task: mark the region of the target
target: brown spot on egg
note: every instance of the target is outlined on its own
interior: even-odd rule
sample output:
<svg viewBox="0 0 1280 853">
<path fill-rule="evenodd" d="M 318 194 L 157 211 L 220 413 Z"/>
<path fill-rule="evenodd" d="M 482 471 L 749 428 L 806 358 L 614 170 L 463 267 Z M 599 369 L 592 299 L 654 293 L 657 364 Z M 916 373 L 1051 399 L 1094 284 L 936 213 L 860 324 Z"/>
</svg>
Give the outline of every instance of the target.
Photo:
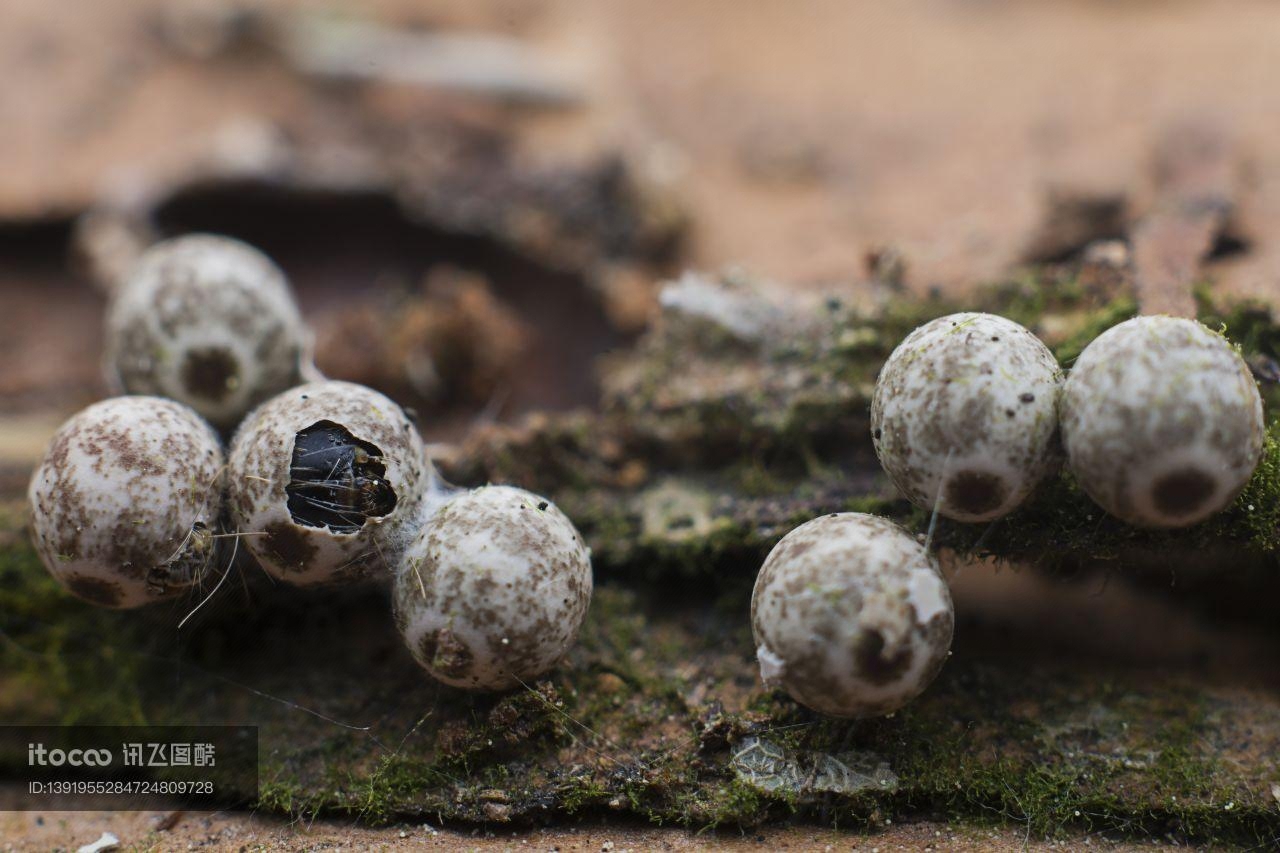
<svg viewBox="0 0 1280 853">
<path fill-rule="evenodd" d="M 945 492 L 946 503 L 951 507 L 972 515 L 982 515 L 990 512 L 1001 506 L 1006 496 L 1006 490 L 1002 478 L 989 473 L 973 471 L 962 471 L 957 473 L 948 480 Z"/>
<path fill-rule="evenodd" d="M 119 584 L 103 579 L 80 575 L 72 575 L 65 578 L 64 582 L 68 590 L 78 597 L 94 604 L 105 607 L 116 607 L 122 597 L 122 591 Z"/>
<path fill-rule="evenodd" d="M 1196 512 L 1212 497 L 1216 488 L 1216 481 L 1212 476 L 1197 468 L 1187 467 L 1167 473 L 1158 478 L 1152 487 L 1152 499 L 1158 510 L 1171 517 L 1178 517 Z"/>
<path fill-rule="evenodd" d="M 423 636 L 420 646 L 421 660 L 429 661 L 432 668 L 452 678 L 463 678 L 471 666 L 472 654 L 469 648 L 463 643 L 448 629 L 441 629 Z"/>
<path fill-rule="evenodd" d="M 224 347 L 191 348 L 187 353 L 181 368 L 181 382 L 189 394 L 215 402 L 223 400 L 234 389 L 239 377 L 239 366 L 235 357 Z"/>
<path fill-rule="evenodd" d="M 910 646 L 905 646 L 891 655 L 885 655 L 885 641 L 883 635 L 877 630 L 869 629 L 862 632 L 856 640 L 854 655 L 861 676 L 874 684 L 882 685 L 893 683 L 902 677 L 911 665 L 913 654 Z"/>
</svg>

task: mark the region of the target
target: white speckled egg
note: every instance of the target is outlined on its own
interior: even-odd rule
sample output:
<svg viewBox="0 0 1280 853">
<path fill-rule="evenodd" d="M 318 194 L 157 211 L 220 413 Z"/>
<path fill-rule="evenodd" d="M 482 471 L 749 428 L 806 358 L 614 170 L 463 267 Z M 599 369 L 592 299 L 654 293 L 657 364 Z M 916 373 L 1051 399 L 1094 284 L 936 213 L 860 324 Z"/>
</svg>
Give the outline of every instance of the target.
<svg viewBox="0 0 1280 853">
<path fill-rule="evenodd" d="M 265 255 L 241 241 L 213 235 L 189 235 L 158 243 L 143 254 L 112 299 L 106 322 L 106 371 L 111 385 L 128 393 L 161 395 L 189 405 L 218 428 L 230 431 L 256 404 L 302 381 L 300 370 L 311 341 L 282 271 Z"/>
<path fill-rule="evenodd" d="M 831 716 L 856 717 L 883 715 L 898 709 L 923 692 L 939 672 L 950 650 L 954 617 L 949 589 L 930 554 L 914 536 L 886 519 L 860 513 L 840 513 L 813 519 L 787 534 L 769 554 L 757 578 L 752 599 L 752 625 L 762 679 L 769 686 L 781 686 L 799 703 Z"/>
<path fill-rule="evenodd" d="M 214 537 L 222 511 L 222 451 L 216 434 L 193 411 L 175 402 L 152 397 L 131 396 L 111 399 L 92 405 L 70 419 L 56 432 L 30 483 L 31 527 L 35 548 L 49 572 L 72 593 L 91 603 L 114 608 L 130 608 L 166 598 L 204 582 L 219 570 Z"/>
<path fill-rule="evenodd" d="M 1000 518 L 1015 509 L 1061 463 L 1056 436 L 1056 409 L 1062 374 L 1050 350 L 1027 329 L 1007 319 L 983 313 L 962 313 L 936 319 L 914 330 L 893 352 L 880 372 L 872 399 L 871 420 L 874 444 L 882 466 L 899 490 L 914 504 L 958 521 L 977 522 Z"/>
<path fill-rule="evenodd" d="M 1131 524 L 1148 527 L 1177 527 L 1197 523 L 1224 508 L 1239 494 L 1257 466 L 1263 446 L 1264 428 L 1262 404 L 1256 383 L 1243 359 L 1225 339 L 1194 320 L 1164 316 L 1145 316 L 1128 320 L 1102 333 L 1080 354 L 1065 384 L 1060 419 L 1069 466 L 1083 490 L 1107 512 Z"/>
<path fill-rule="evenodd" d="M 394 600 L 397 625 L 415 659 L 436 679 L 459 688 L 502 691 L 530 681 L 549 671 L 573 644 L 588 608 L 593 588 L 589 550 L 571 521 L 550 502 L 523 490 L 506 486 L 488 486 L 457 496 L 442 507 L 409 548 L 395 581 Z"/>
<path fill-rule="evenodd" d="M 228 500 L 233 520 L 246 545 L 269 574 L 293 585 L 304 585 L 352 580 L 377 572 L 389 573 L 412 536 L 424 495 L 433 481 L 433 471 L 417 430 L 399 405 L 370 388 L 339 381 L 325 381 L 299 386 L 270 399 L 248 416 L 234 437 L 228 460 Z"/>
</svg>

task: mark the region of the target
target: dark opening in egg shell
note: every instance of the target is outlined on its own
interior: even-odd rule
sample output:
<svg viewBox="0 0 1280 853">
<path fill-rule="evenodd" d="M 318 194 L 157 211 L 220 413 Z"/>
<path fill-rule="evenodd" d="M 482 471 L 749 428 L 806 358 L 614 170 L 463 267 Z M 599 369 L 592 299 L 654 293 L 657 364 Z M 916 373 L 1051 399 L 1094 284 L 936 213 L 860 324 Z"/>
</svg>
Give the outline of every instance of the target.
<svg viewBox="0 0 1280 853">
<path fill-rule="evenodd" d="M 286 490 L 289 513 L 297 523 L 315 527 L 326 527 L 337 533 L 354 533 L 371 517 L 381 517 L 393 512 L 397 502 L 395 491 L 385 477 L 386 468 L 381 449 L 371 443 L 357 438 L 341 425 L 328 421 L 320 421 L 296 434 L 290 472 L 291 478 Z"/>
</svg>

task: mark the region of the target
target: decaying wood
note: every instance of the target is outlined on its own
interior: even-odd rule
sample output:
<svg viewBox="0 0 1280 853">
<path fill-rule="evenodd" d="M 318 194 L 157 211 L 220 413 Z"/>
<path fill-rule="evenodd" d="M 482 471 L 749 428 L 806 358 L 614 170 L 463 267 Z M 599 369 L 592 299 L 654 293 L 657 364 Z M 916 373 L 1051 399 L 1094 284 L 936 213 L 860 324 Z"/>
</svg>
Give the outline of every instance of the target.
<svg viewBox="0 0 1280 853">
<path fill-rule="evenodd" d="M 1226 227 L 1232 212 L 1239 167 L 1238 150 L 1229 134 L 1212 123 L 1187 121 L 1168 130 L 1160 141 L 1154 160 L 1155 200 L 1151 211 L 1133 228 L 1133 250 L 1138 298 L 1142 313 L 1194 317 L 1196 308 L 1191 288 L 1202 279 L 1201 265 Z"/>
</svg>

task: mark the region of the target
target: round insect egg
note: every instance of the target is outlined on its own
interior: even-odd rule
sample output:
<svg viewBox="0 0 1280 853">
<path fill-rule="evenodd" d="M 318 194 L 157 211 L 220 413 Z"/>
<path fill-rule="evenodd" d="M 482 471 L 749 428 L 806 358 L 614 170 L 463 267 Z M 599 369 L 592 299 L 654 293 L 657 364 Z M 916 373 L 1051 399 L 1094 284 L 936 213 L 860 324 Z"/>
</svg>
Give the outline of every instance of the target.
<svg viewBox="0 0 1280 853">
<path fill-rule="evenodd" d="M 111 385 L 124 392 L 168 397 L 187 404 L 221 430 L 231 430 L 254 405 L 302 381 L 302 370 L 310 339 L 283 273 L 269 258 L 251 246 L 233 239 L 204 234 L 179 237 L 158 243 L 143 254 L 114 295 L 106 319 L 106 371 Z"/>
<path fill-rule="evenodd" d="M 443 505 L 410 546 L 397 573 L 394 590 L 395 616 L 398 628 L 415 659 L 436 679 L 457 687 L 482 690 L 506 690 L 527 683 L 552 669 L 574 642 L 589 605 L 593 586 L 589 550 L 571 521 L 550 502 L 523 490 L 506 486 L 487 486 L 458 496 Z"/>
<path fill-rule="evenodd" d="M 338 381 L 324 381 L 300 386 L 272 398 L 249 415 L 234 436 L 228 460 L 228 498 L 232 517 L 245 544 L 269 574 L 296 586 L 350 580 L 392 568 L 413 534 L 422 501 L 435 476 L 417 431 L 400 406 L 369 387 Z"/>
<path fill-rule="evenodd" d="M 1194 320 L 1164 316 L 1146 316 L 1130 319 L 1102 333 L 1081 352 L 1066 381 L 1061 406 L 1061 429 L 1069 467 L 1083 490 L 1108 513 L 1136 526 L 1179 527 L 1197 523 L 1229 505 L 1249 481 L 1261 457 L 1264 435 L 1262 400 L 1250 370 L 1235 349 L 1222 337 Z"/>
<path fill-rule="evenodd" d="M 879 375 L 872 399 L 871 422 L 874 445 L 882 466 L 899 490 L 914 504 L 958 521 L 977 522 L 1000 518 L 1019 506 L 1060 463 L 1056 409 L 1062 374 L 1050 350 L 1027 329 L 1007 319 L 984 313 L 962 313 L 936 319 L 914 330 L 890 355 Z"/>
<path fill-rule="evenodd" d="M 221 482 L 224 455 L 214 431 L 186 406 L 156 397 L 126 396 L 95 403 L 70 419 L 56 432 L 30 483 L 31 527 L 35 548 L 46 568 L 70 593 L 103 607 L 128 608 L 167 598 L 201 584 L 219 570 L 215 536 L 223 509 Z"/>
<path fill-rule="evenodd" d="M 915 537 L 887 519 L 859 513 L 840 513 L 814 519 L 789 532 L 768 555 L 757 578 L 751 604 L 752 624 L 761 676 L 766 685 L 783 687 L 800 704 L 829 715 L 844 717 L 881 716 L 902 707 L 925 690 L 942 668 L 950 649 L 955 616 L 949 590 L 931 555 Z"/>
</svg>

